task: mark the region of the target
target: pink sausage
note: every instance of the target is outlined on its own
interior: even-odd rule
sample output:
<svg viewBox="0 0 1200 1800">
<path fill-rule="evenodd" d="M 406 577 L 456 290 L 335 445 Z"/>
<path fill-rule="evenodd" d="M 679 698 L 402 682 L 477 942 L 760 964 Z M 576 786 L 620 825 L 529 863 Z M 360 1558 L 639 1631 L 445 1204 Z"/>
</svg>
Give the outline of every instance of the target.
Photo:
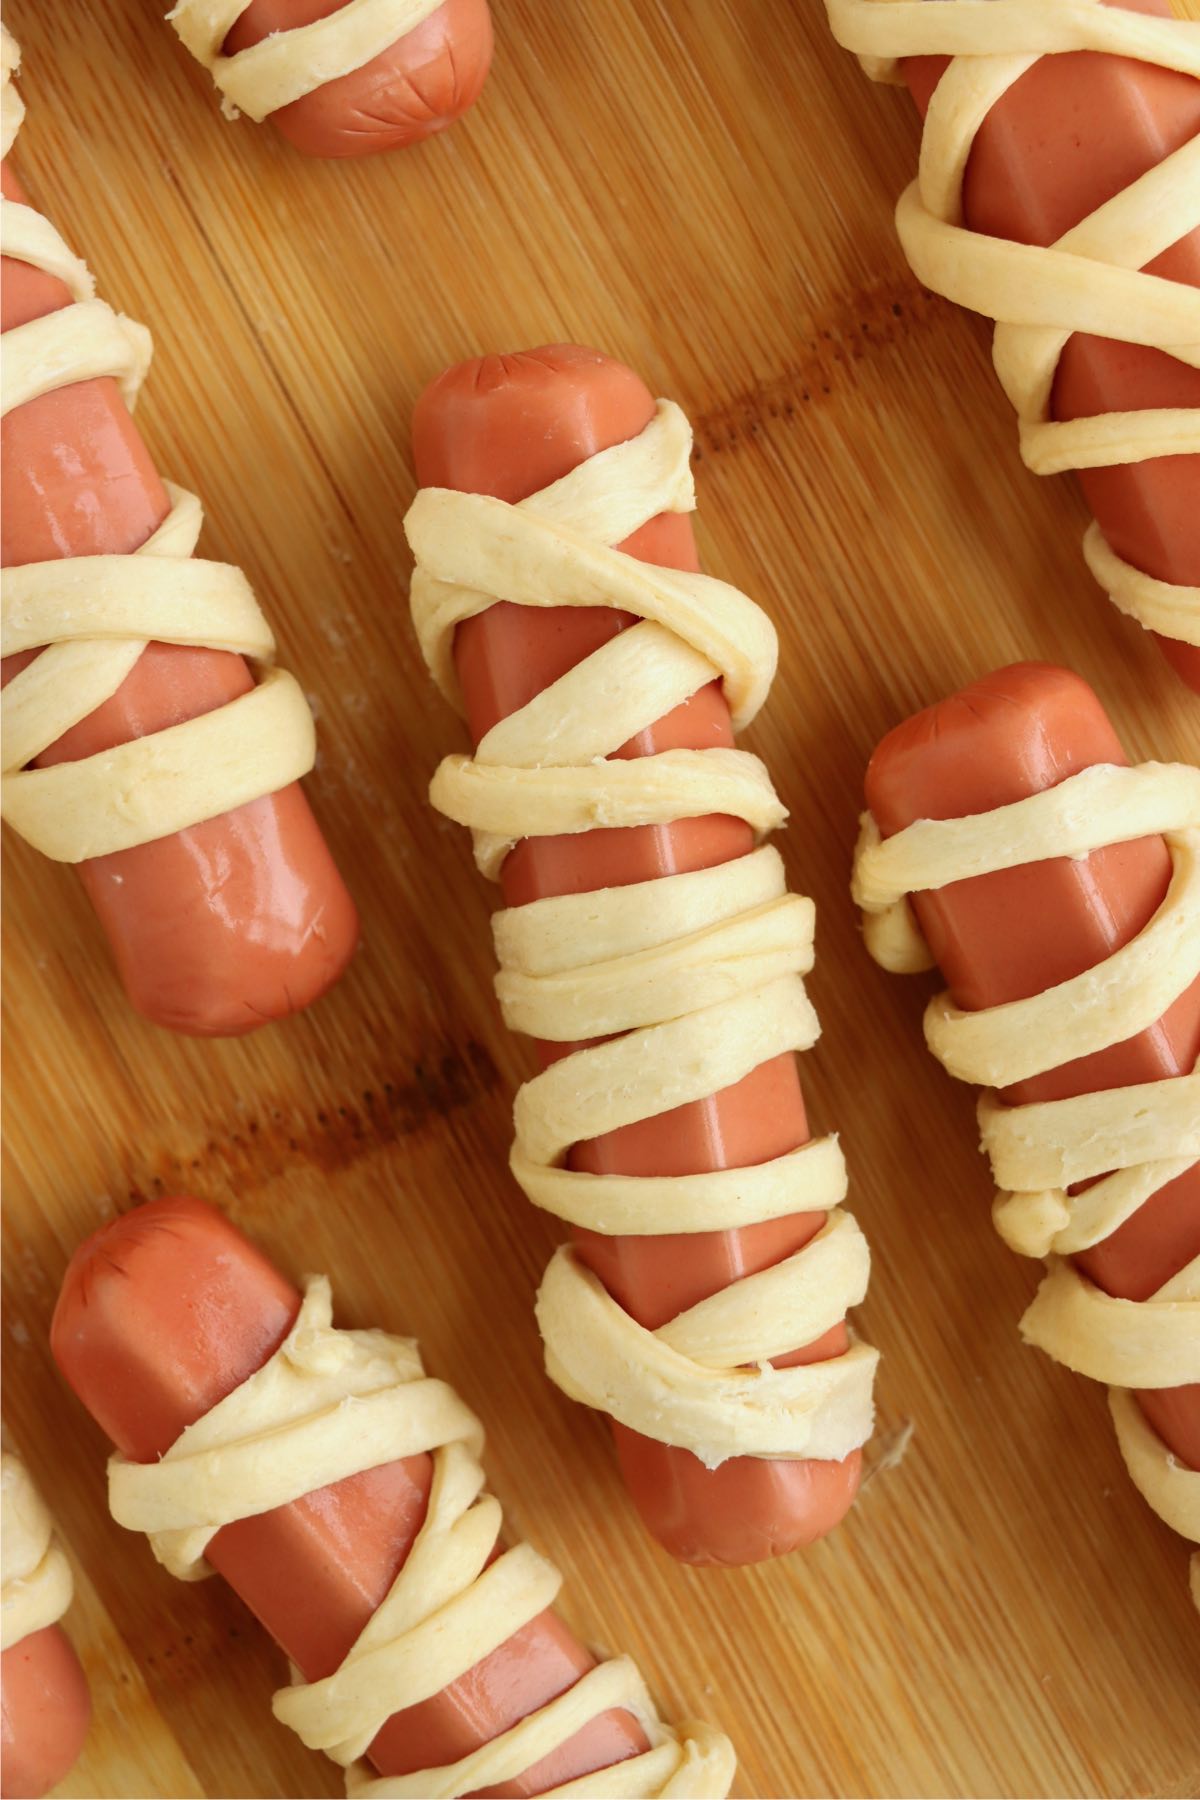
<svg viewBox="0 0 1200 1800">
<path fill-rule="evenodd" d="M 480 95 L 489 70 L 494 45 L 488 0 L 447 0 L 426 20 L 366 64 L 268 115 L 281 133 L 296 149 L 316 157 L 357 157 L 414 144 L 442 130 L 466 113 Z M 228 34 L 224 47 L 228 55 L 257 43 L 273 32 L 295 28 L 337 12 L 346 0 L 255 0 Z"/>
<path fill-rule="evenodd" d="M 185 1428 L 258 1369 L 276 1349 L 294 1320 L 301 1296 L 271 1262 L 216 1210 L 189 1197 L 157 1200 L 103 1227 L 74 1252 L 50 1329 L 52 1350 L 65 1377 L 113 1443 L 129 1457 L 148 1461 L 167 1449 Z M 386 1595 L 423 1522 L 432 1471 L 429 1456 L 415 1456 L 356 1475 L 283 1506 L 224 1528 L 211 1543 L 207 1557 L 310 1681 L 332 1674 Z M 553 1612 L 544 1612 L 443 1692 L 390 1718 L 368 1751 L 379 1773 L 397 1775 L 458 1760 L 574 1684 L 595 1660 Z M 643 1733 L 628 1713 L 609 1712 L 582 1729 L 567 1744 L 497 1793 L 528 1796 L 645 1750 Z"/>
<path fill-rule="evenodd" d="M 37 1800 L 66 1775 L 82 1751 L 91 1716 L 91 1702 L 87 1681 L 75 1651 L 60 1626 L 51 1625 L 15 1643 L 0 1658 L 0 1795 L 5 1800 Z"/>
<path fill-rule="evenodd" d="M 637 434 L 653 418 L 654 398 L 635 372 L 606 355 L 574 345 L 553 345 L 519 355 L 483 357 L 447 370 L 420 396 L 414 418 L 414 455 L 421 482 L 519 500 L 556 480 L 586 457 Z M 848 1512 L 860 1482 L 861 1452 L 839 1461 L 732 1458 L 713 1471 L 691 1453 L 613 1425 L 625 1481 L 649 1529 L 673 1555 L 692 1563 L 744 1564 L 791 1552 L 832 1530 Z M 801 1146 L 810 1136 L 795 1056 L 788 1054 L 763 1064 L 725 1091 L 573 1148 L 570 1167 L 623 1174 L 680 1174 L 757 1163 Z M 575 1234 L 583 1257 L 638 1323 L 654 1329 L 705 1297 L 800 1250 L 822 1227 L 823 1213 L 802 1213 L 729 1232 L 607 1238 L 588 1231 Z M 516 906 L 545 895 L 641 882 L 666 872 L 707 867 L 749 852 L 753 836 L 741 820 L 714 816 L 665 824 L 523 840 L 506 859 L 501 877 L 506 903 Z M 454 654 L 474 741 L 632 620 L 604 609 L 532 609 L 500 603 L 458 628 Z M 673 748 L 733 744 L 729 711 L 718 684 L 712 684 L 616 754 L 634 757 Z M 689 518 L 665 514 L 647 524 L 621 547 L 648 562 L 693 569 L 700 566 Z M 820 1361 L 846 1350 L 846 1327 L 839 1323 L 817 1341 L 777 1360 L 782 1365 Z M 572 1047 L 541 1045 L 538 1053 L 546 1063 Z"/>
<path fill-rule="evenodd" d="M 357 914 L 301 789 L 297 784 L 171 836 L 77 865 L 132 1004 L 153 1022 L 194 1035 L 237 1035 L 300 1010 L 319 998 L 339 977 L 358 942 Z M 5 477 L 0 494 L 0 560 L 6 567 L 59 557 L 131 552 L 144 542 L 168 512 L 167 495 L 113 380 L 81 382 L 34 399 L 6 415 L 0 428 Z M 252 680 L 244 660 L 229 653 L 151 644 L 116 694 L 38 758 L 39 766 L 85 757 L 207 712 L 246 692 Z M 60 281 L 5 257 L 1 318 L 4 331 L 67 305 L 71 297 Z M 24 197 L 6 163 L 2 191 L 12 200 Z M 5 659 L 4 678 L 9 680 L 29 657 Z"/>
<path fill-rule="evenodd" d="M 993 105 L 976 138 L 964 177 L 964 222 L 984 234 L 1047 246 L 1200 131 L 1200 84 L 1184 74 L 1100 53 L 1043 56 Z M 1165 582 L 1200 585 L 1200 455 L 1182 455 L 1080 472 L 1081 489 L 1108 540 L 1122 559 Z M 1064 347 L 1052 396 L 1052 414 L 1059 420 L 1160 407 L 1200 407 L 1200 372 L 1152 349 L 1077 333 Z M 1200 286 L 1200 230 L 1192 232 L 1148 266 L 1151 273 L 1193 286 Z M 909 59 L 904 72 L 918 105 L 925 109 L 947 60 L 929 57 Z M 1160 637 L 1162 651 L 1182 678 L 1200 693 L 1200 648 Z M 1124 0 L 1125 9 L 1162 17 L 1171 16 L 1169 0 Z"/>
</svg>

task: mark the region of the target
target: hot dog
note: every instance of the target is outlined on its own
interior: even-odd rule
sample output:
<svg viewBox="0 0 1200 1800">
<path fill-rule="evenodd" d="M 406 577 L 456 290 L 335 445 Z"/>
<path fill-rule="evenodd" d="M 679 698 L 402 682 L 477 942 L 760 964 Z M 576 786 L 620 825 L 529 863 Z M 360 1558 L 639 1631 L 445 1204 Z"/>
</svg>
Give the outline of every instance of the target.
<svg viewBox="0 0 1200 1800">
<path fill-rule="evenodd" d="M 482 358 L 448 370 L 420 397 L 414 419 L 414 454 L 420 483 L 520 502 L 607 449 L 638 438 L 656 416 L 651 393 L 630 369 L 594 351 L 561 345 L 515 356 Z M 841 1521 L 859 1485 L 861 1456 L 789 1458 L 733 1455 L 711 1467 L 690 1450 L 614 1421 L 618 1455 L 632 1495 L 649 1529 L 673 1555 L 694 1563 L 750 1563 L 809 1544 Z M 791 1052 L 769 1056 L 718 1092 L 634 1120 L 569 1149 L 570 1170 L 619 1177 L 689 1176 L 756 1165 L 797 1152 L 811 1141 L 795 1058 Z M 738 1229 L 657 1231 L 575 1229 L 577 1254 L 621 1308 L 651 1332 L 743 1277 L 776 1267 L 814 1241 L 827 1213 L 799 1207 Z M 627 887 L 666 874 L 711 869 L 750 854 L 755 833 L 739 818 L 715 812 L 648 825 L 524 837 L 504 859 L 500 880 L 510 917 L 545 897 Z M 474 743 L 636 620 L 607 606 L 534 608 L 501 602 L 457 625 L 452 654 Z M 731 712 L 718 681 L 710 681 L 615 753 L 624 760 L 680 749 L 732 746 Z M 687 513 L 665 510 L 626 538 L 622 549 L 646 564 L 695 572 L 700 567 Z M 844 1357 L 849 1342 L 844 1321 L 829 1326 L 802 1348 L 772 1356 L 778 1369 Z M 543 1070 L 579 1045 L 541 1042 L 537 1047 Z"/>
<path fill-rule="evenodd" d="M 6 1449 L 0 1470 L 3 1577 L 3 1649 L 0 1664 L 0 1795 L 35 1800 L 60 1781 L 77 1760 L 87 1734 L 92 1709 L 88 1685 L 76 1653 L 57 1621 L 71 1600 L 71 1570 L 52 1535 L 49 1515 L 22 1462 Z"/>
<path fill-rule="evenodd" d="M 288 784 L 163 835 L 80 861 L 80 875 L 113 949 L 119 972 L 134 1007 L 158 1024 L 201 1035 L 236 1035 L 311 1004 L 339 977 L 358 939 L 356 912 L 298 784 Z M 191 497 L 167 495 L 113 378 L 97 377 L 46 388 L 6 412 L 2 426 L 5 475 L 0 516 L 0 559 L 10 572 L 26 565 L 52 575 L 57 560 L 111 557 L 134 552 L 181 512 Z M 92 758 L 209 714 L 251 695 L 255 684 L 243 657 L 219 648 L 196 647 L 184 642 L 150 642 L 109 696 L 42 747 L 32 763 L 43 770 Z M 36 256 L 4 258 L 3 319 L 6 354 L 22 330 L 51 315 L 78 316 L 72 300 L 88 292 L 86 272 L 76 274 L 76 293 Z M 7 163 L 2 172 L 7 221 L 34 218 Z M 6 580 L 6 634 L 27 603 L 12 574 Z M 34 654 L 24 648 L 4 661 L 5 684 L 27 669 Z M 64 583 L 103 565 L 64 561 Z M 5 755 L 5 813 L 10 816 L 15 764 Z M 174 566 L 236 579 L 235 572 L 193 563 Z M 7 83 L 16 47 L 6 57 L 6 104 L 16 96 Z M 70 703 L 71 670 L 59 679 Z"/>
<path fill-rule="evenodd" d="M 214 17 L 210 5 L 180 0 L 169 16 L 184 43 L 211 70 L 228 110 L 240 109 L 257 119 L 268 115 L 282 135 L 302 153 L 322 157 L 356 157 L 414 144 L 447 127 L 473 106 L 486 80 L 494 47 L 488 0 L 232 0 Z M 245 53 L 271 37 L 272 45 L 259 55 L 295 60 L 295 77 L 252 66 Z M 319 35 L 312 28 L 329 19 Z"/>
<path fill-rule="evenodd" d="M 191 1199 L 157 1200 L 100 1229 L 72 1257 L 54 1315 L 50 1340 L 60 1370 L 125 1459 L 152 1464 L 191 1426 L 246 1383 L 280 1350 L 297 1319 L 302 1297 L 278 1270 L 215 1209 Z M 227 1525 L 207 1544 L 207 1562 L 225 1577 L 310 1682 L 332 1676 L 384 1600 L 418 1541 L 443 1464 L 425 1453 L 380 1462 L 314 1492 Z M 467 1787 L 455 1779 L 452 1767 L 570 1688 L 597 1664 L 553 1613 L 545 1610 L 515 1630 L 505 1630 L 501 1645 L 443 1690 L 396 1711 L 370 1743 L 369 1759 L 384 1776 L 425 1774 L 429 1784 L 378 1792 L 533 1794 L 648 1752 L 648 1732 L 674 1743 L 671 1733 L 619 1706 L 600 1712 L 538 1760 L 490 1786 L 463 1772 Z M 670 1793 L 725 1793 L 733 1770 L 727 1741 L 698 1727 L 682 1751 Z M 698 1769 L 710 1785 L 688 1786 L 686 1776 Z M 633 1786 L 629 1793 L 658 1793 L 658 1786 Z M 380 1334 L 370 1334 L 374 1353 L 383 1354 Z"/>
<path fill-rule="evenodd" d="M 994 100 L 975 135 L 961 188 L 962 223 L 982 237 L 1039 246 L 1051 245 L 1144 175 L 1175 156 L 1180 191 L 1200 192 L 1194 164 L 1184 167 L 1200 128 L 1200 91 L 1190 25 L 1178 22 L 1160 27 L 1181 54 L 1165 67 L 1167 50 L 1148 45 L 1143 59 L 1095 50 L 1043 55 Z M 1139 453 L 1145 460 L 1101 459 L 1077 472 L 1096 523 L 1087 539 L 1089 564 L 1120 606 L 1151 627 L 1175 669 L 1200 692 L 1200 526 L 1194 501 L 1200 474 L 1194 411 L 1190 425 L 1180 413 L 1171 432 L 1173 454 Z M 1146 331 L 1154 296 L 1138 292 L 1109 336 L 1078 329 L 1066 336 L 1049 395 L 1047 416 L 1058 423 L 1156 409 L 1200 409 L 1200 373 L 1192 340 L 1200 340 L 1200 300 L 1182 300 L 1193 320 L 1175 339 L 1171 355 L 1151 346 Z M 1129 263 L 1166 282 L 1200 287 L 1200 237 L 1194 202 L 1184 204 L 1178 240 Z M 883 43 L 891 7 L 829 1 L 836 34 L 855 49 Z M 950 61 L 946 55 L 903 56 L 899 70 L 924 114 Z M 1119 10 L 1145 14 L 1156 23 L 1171 20 L 1170 0 L 1125 0 Z M 932 46 L 954 23 L 940 4 L 918 22 Z M 1155 215 L 1168 216 L 1163 199 L 1147 195 L 1133 223 L 1153 229 Z M 1141 571 L 1167 590 L 1134 591 L 1128 571 Z M 1023 300 L 1036 301 L 1039 276 L 1031 264 Z M 920 268 L 927 285 L 940 285 L 934 269 Z M 1064 326 L 1084 315 L 1067 307 Z M 1006 8 L 986 8 L 995 23 Z"/>
<path fill-rule="evenodd" d="M 912 904 L 929 949 L 947 980 L 953 1004 L 971 1014 L 1048 991 L 1111 959 L 1163 913 L 1177 855 L 1158 834 L 1131 836 L 1097 798 L 1098 846 L 1088 856 L 1050 855 L 912 893 Z M 1075 807 L 1093 809 L 1080 784 L 1086 771 L 1127 768 L 1122 748 L 1096 696 L 1080 678 L 1063 669 L 1029 663 L 994 673 L 897 727 L 877 747 L 865 778 L 868 808 L 885 842 L 920 820 L 965 820 L 1074 782 Z M 1101 1294 L 1139 1304 L 1153 1321 L 1152 1297 L 1191 1266 L 1177 1300 L 1181 1332 L 1190 1332 L 1194 1359 L 1200 1249 L 1200 1109 L 1189 1099 L 1200 1046 L 1200 980 L 1187 972 L 1200 940 L 1200 925 L 1184 923 L 1174 998 L 1157 1022 L 1126 1036 L 1117 1017 L 1088 1052 L 1004 1087 L 999 1100 L 1010 1109 L 1125 1088 L 1146 1095 L 1142 1111 L 1150 1134 L 1144 1156 L 1163 1160 L 1155 1189 L 1108 1233 L 1080 1233 L 1073 1263 Z M 1160 1443 L 1190 1470 L 1200 1469 L 1200 1386 L 1194 1378 L 1176 1387 L 1163 1383 L 1136 1395 L 1141 1413 Z M 1009 1226 L 1018 1208 L 1053 1207 L 1054 1238 L 1070 1206 L 1041 1195 L 1005 1201 L 996 1221 L 1016 1246 L 1053 1253 L 1057 1245 L 1022 1244 Z M 1183 840 L 1196 838 L 1195 798 L 1175 812 Z M 1171 1137 L 1167 1114 L 1172 1094 L 1193 1117 Z M 1098 1169 L 1069 1186 L 1069 1196 L 1095 1194 Z M 1200 774 L 1184 769 L 1178 781 L 1200 793 Z M 1040 1342 L 1040 1327 L 1027 1314 L 1027 1335 Z M 1192 1475 L 1190 1506 L 1195 1510 L 1200 1476 Z M 1063 1018 L 1077 1003 L 1068 993 L 1062 1000 Z M 1182 1515 L 1167 1515 L 1184 1530 Z"/>
</svg>

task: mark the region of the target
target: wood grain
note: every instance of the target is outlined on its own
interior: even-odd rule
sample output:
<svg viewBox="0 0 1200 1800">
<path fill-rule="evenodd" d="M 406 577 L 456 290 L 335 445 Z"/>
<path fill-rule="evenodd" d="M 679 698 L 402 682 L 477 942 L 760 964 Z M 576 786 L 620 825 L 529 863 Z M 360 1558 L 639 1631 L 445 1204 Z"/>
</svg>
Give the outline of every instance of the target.
<svg viewBox="0 0 1200 1800">
<path fill-rule="evenodd" d="M 289 1269 L 331 1268 L 344 1319 L 420 1334 L 431 1368 L 456 1383 L 489 1425 L 492 1480 L 513 1524 L 566 1567 L 569 1614 L 587 1640 L 637 1655 L 665 1709 L 717 1719 L 740 1745 L 740 1794 L 1180 1795 L 1200 1790 L 1197 1623 L 1185 1599 L 1183 1546 L 1151 1517 L 1123 1477 L 1100 1392 L 1020 1347 L 1014 1325 L 1036 1276 L 994 1239 L 971 1102 L 922 1052 L 923 985 L 886 979 L 862 954 L 846 884 L 866 757 L 894 721 L 989 667 L 1024 655 L 1067 661 L 1098 686 L 1133 755 L 1197 755 L 1197 711 L 1144 636 L 1102 600 L 1078 555 L 1085 514 L 1071 482 L 1026 476 L 980 324 L 919 292 L 892 238 L 891 200 L 915 160 L 917 120 L 901 94 L 872 87 L 829 39 L 819 0 L 497 0 L 497 68 L 469 121 L 423 149 L 360 164 L 312 165 L 248 122 L 232 128 L 149 0 L 50 8 L 14 0 L 7 21 L 24 44 L 28 114 L 18 156 L 28 186 L 93 265 L 106 298 L 153 325 L 158 353 L 139 416 L 162 469 L 206 498 L 208 553 L 244 564 L 320 714 L 322 753 L 311 791 L 365 917 L 364 949 L 338 992 L 309 1015 L 236 1044 L 176 1041 L 126 1008 L 87 905 L 69 873 L 6 845 L 5 1413 L 86 1572 L 71 1626 L 95 1685 L 97 1728 L 65 1795 L 318 1795 L 338 1791 L 335 1770 L 272 1723 L 267 1698 L 284 1673 L 278 1654 L 221 1584 L 173 1585 L 103 1509 L 105 1444 L 54 1374 L 45 1333 L 66 1258 L 85 1231 L 147 1195 L 187 1189 L 223 1205 Z M 613 1463 L 606 1427 L 544 1384 L 529 1303 L 556 1231 L 527 1207 L 506 1174 L 510 1095 L 530 1059 L 500 1026 L 490 990 L 489 896 L 472 871 L 467 840 L 426 807 L 426 778 L 462 732 L 424 677 L 407 623 L 402 515 L 413 490 L 407 422 L 420 387 L 451 359 L 558 339 L 589 340 L 630 361 L 697 422 L 702 540 L 709 566 L 760 596 L 782 627 L 782 673 L 753 742 L 793 812 L 783 846 L 795 885 L 817 898 L 821 1042 L 803 1066 L 815 1128 L 841 1130 L 876 1268 L 862 1329 L 883 1348 L 881 1445 L 910 1420 L 916 1432 L 900 1466 L 876 1472 L 846 1527 L 808 1555 L 750 1572 L 677 1568 L 641 1535 Z"/>
</svg>

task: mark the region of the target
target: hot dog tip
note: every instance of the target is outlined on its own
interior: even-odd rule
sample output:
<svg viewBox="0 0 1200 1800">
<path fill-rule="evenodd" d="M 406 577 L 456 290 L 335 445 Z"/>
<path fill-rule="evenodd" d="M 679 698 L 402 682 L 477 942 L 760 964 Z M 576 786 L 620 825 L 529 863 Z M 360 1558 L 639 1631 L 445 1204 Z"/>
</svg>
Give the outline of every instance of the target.
<svg viewBox="0 0 1200 1800">
<path fill-rule="evenodd" d="M 325 158 L 354 158 L 416 144 L 447 128 L 474 105 L 486 81 L 494 48 L 489 0 L 246 0 L 215 15 L 205 0 L 179 0 L 168 17 L 184 45 L 211 74 L 227 117 L 269 118 L 283 137 L 304 154 Z"/>
<path fill-rule="evenodd" d="M 908 811 L 910 788 L 925 758 L 948 736 L 963 732 L 978 749 L 983 767 L 994 771 L 997 789 L 1017 781 L 1036 787 L 1057 776 L 1066 737 L 1100 737 L 1109 746 L 1113 735 L 1099 698 L 1081 675 L 1060 665 L 1033 661 L 1013 664 L 978 679 L 899 723 L 880 741 L 869 761 L 864 782 L 868 805 L 885 831 L 899 829 L 892 821 Z"/>
</svg>

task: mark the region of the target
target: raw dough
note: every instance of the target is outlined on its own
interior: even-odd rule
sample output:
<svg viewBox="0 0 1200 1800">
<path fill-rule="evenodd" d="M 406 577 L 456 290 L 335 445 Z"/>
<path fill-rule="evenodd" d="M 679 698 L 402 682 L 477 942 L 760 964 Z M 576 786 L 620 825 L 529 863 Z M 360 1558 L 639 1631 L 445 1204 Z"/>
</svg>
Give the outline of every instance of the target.
<svg viewBox="0 0 1200 1800">
<path fill-rule="evenodd" d="M 991 107 L 1041 55 L 1085 50 L 1138 59 L 1200 78 L 1200 23 L 1145 16 L 1090 0 L 825 0 L 833 34 L 876 79 L 898 81 L 900 61 L 916 54 L 954 57 L 938 84 L 925 119 L 919 175 L 899 199 L 896 225 L 913 270 L 926 287 L 996 321 L 993 362 L 1019 417 L 1022 458 L 1037 474 L 1121 464 L 1167 455 L 1200 453 L 1200 409 L 1181 407 L 1143 410 L 1055 423 L 1049 413 L 1058 360 L 1070 335 L 1080 332 L 1156 348 L 1193 368 L 1200 367 L 1200 291 L 1144 272 L 1145 266 L 1200 224 L 1200 138 L 1189 141 L 1048 247 L 1009 242 L 969 230 L 962 224 L 962 186 L 972 144 Z M 1094 521 L 1083 540 L 1087 564 L 1118 607 L 1146 628 L 1200 646 L 1200 587 L 1160 582 L 1119 558 Z"/>
<path fill-rule="evenodd" d="M 272 667 L 275 643 L 245 578 L 237 568 L 193 558 L 203 514 L 195 497 L 166 483 L 172 511 L 133 555 L 63 558 L 4 570 L 0 655 L 35 649 L 41 652 L 5 689 L 0 810 L 7 821 L 45 855 L 71 863 L 124 850 L 195 825 L 289 785 L 311 769 L 316 753 L 311 711 L 295 678 Z M 3 252 L 66 282 L 74 303 L 3 333 L 3 413 L 51 391 L 98 375 L 115 377 L 131 407 L 150 364 L 150 333 L 94 298 L 92 276 L 46 219 L 27 206 L 4 200 L 0 204 Z M 89 757 L 37 770 L 26 765 L 117 691 L 151 639 L 243 654 L 263 672 L 258 687 L 201 717 Z M 20 54 L 6 30 L 2 45 L 4 155 L 20 124 L 24 111 L 11 81 Z"/>
<path fill-rule="evenodd" d="M 1084 974 L 1028 999 L 961 1014 L 944 993 L 929 1003 L 924 1024 L 930 1048 L 952 1073 L 1000 1089 L 1131 1038 L 1161 1016 L 1200 974 L 1200 769 L 1148 762 L 1135 768 L 1094 765 L 1050 789 L 982 814 L 943 821 L 920 820 L 883 842 L 871 815 L 865 815 L 855 861 L 852 893 L 865 914 L 868 948 L 889 969 L 912 970 L 933 966 L 908 897 L 982 874 L 1162 834 L 1172 855 L 1175 874 L 1159 911 L 1130 943 Z M 1046 1258 L 1049 1269 L 1021 1322 L 1022 1335 L 1068 1367 L 1107 1383 L 1123 1454 L 1136 1484 L 1157 1512 L 1194 1541 L 1200 1541 L 1200 1474 L 1181 1466 L 1145 1420 L 1130 1390 L 1172 1388 L 1200 1381 L 1200 1258 L 1194 1259 L 1143 1303 L 1109 1297 L 1066 1259 L 1108 1238 L 1145 1200 L 1200 1162 L 1200 1070 L 1187 1075 L 1055 1101 L 1010 1106 L 988 1091 L 978 1103 L 982 1138 L 999 1190 L 993 1217 L 1004 1240 L 1019 1253 Z"/>
<path fill-rule="evenodd" d="M 510 1027 L 553 1041 L 606 1040 L 565 1057 L 525 1084 L 516 1097 L 512 1171 L 531 1200 L 576 1225 L 607 1233 L 679 1233 L 734 1229 L 795 1212 L 828 1212 L 825 1229 L 780 1267 L 742 1279 L 652 1333 L 637 1325 L 566 1246 L 552 1260 L 537 1301 L 549 1375 L 567 1393 L 657 1440 L 687 1448 L 713 1468 L 731 1456 L 842 1459 L 870 1437 L 875 1350 L 856 1342 L 839 1357 L 799 1368 L 773 1369 L 769 1360 L 821 1335 L 864 1297 L 870 1263 L 865 1238 L 839 1204 L 846 1192 L 845 1164 L 833 1137 L 756 1166 L 683 1177 L 598 1176 L 565 1168 L 571 1145 L 717 1093 L 772 1057 L 811 1046 L 820 1030 L 802 982 L 813 963 L 813 905 L 788 893 L 779 855 L 767 846 L 721 866 L 621 888 L 543 899 L 495 918 L 500 1006 Z M 724 812 L 744 819 L 760 837 L 787 817 L 759 758 L 719 747 L 608 761 L 614 749 L 718 677 L 738 727 L 748 724 L 767 697 L 778 652 L 772 623 L 749 597 L 713 577 L 646 564 L 611 547 L 661 512 L 692 509 L 691 430 L 678 406 L 664 400 L 640 436 L 596 455 L 519 505 L 438 488 L 420 491 L 405 522 L 416 563 L 411 606 L 421 649 L 439 687 L 455 702 L 454 629 L 500 599 L 527 606 L 610 606 L 640 619 L 487 733 L 473 757 L 447 757 L 431 784 L 434 805 L 474 831 L 478 865 L 493 878 L 517 839 Z"/>
<path fill-rule="evenodd" d="M 223 97 L 222 109 L 230 119 L 243 112 L 258 122 L 272 112 L 365 65 L 432 15 L 444 0 L 352 0 L 328 16 L 297 27 L 274 31 L 258 43 L 229 56 L 221 49 L 232 27 L 251 5 L 253 0 L 179 0 L 167 16 L 184 45 L 208 70 Z"/>
<path fill-rule="evenodd" d="M 725 1736 L 702 1724 L 675 1731 L 662 1723 L 634 1666 L 626 1658 L 600 1664 L 568 1692 L 456 1764 L 379 1780 L 359 1760 L 390 1715 L 424 1701 L 460 1678 L 553 1603 L 562 1581 L 557 1569 L 525 1544 L 493 1557 L 503 1523 L 499 1503 L 484 1491 L 482 1426 L 451 1388 L 425 1375 L 416 1345 L 379 1330 L 334 1329 L 330 1285 L 325 1277 L 311 1277 L 292 1331 L 266 1364 L 191 1426 L 157 1462 L 137 1465 L 116 1454 L 109 1461 L 110 1507 L 119 1524 L 148 1532 L 157 1558 L 176 1576 L 193 1580 L 211 1572 L 203 1560 L 210 1540 L 223 1526 L 269 1510 L 352 1475 L 409 1456 L 432 1454 L 435 1469 L 425 1521 L 391 1589 L 334 1675 L 309 1684 L 298 1681 L 275 1694 L 272 1710 L 310 1746 L 349 1768 L 347 1788 L 352 1796 L 459 1796 L 513 1780 L 613 1706 L 635 1713 L 652 1745 L 649 1753 L 561 1793 L 700 1796 L 727 1794 L 736 1763 Z"/>
<path fill-rule="evenodd" d="M 59 1621 L 71 1602 L 73 1587 L 71 1569 L 54 1536 L 51 1516 L 22 1461 L 7 1450 L 0 1454 L 0 1649 L 5 1651 L 25 1638 Z"/>
</svg>

